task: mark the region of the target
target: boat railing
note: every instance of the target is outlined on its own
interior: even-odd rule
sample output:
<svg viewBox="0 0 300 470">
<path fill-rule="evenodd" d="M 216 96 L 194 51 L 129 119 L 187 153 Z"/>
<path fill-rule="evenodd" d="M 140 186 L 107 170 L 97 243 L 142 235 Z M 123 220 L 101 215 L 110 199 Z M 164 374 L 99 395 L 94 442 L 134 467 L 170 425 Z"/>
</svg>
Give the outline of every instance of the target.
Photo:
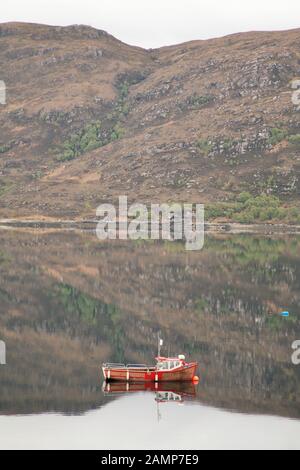
<svg viewBox="0 0 300 470">
<path fill-rule="evenodd" d="M 151 370 L 155 368 L 152 366 L 148 366 L 145 364 L 128 364 L 126 365 L 122 363 L 105 363 L 104 362 L 103 367 L 110 369 L 114 368 L 125 369 L 142 369 Z"/>
<path fill-rule="evenodd" d="M 119 363 L 105 363 L 104 362 L 103 367 L 110 368 L 126 368 L 125 364 Z"/>
<path fill-rule="evenodd" d="M 142 368 L 147 369 L 150 367 L 144 364 L 127 364 L 127 366 L 125 367 L 130 368 Z"/>
</svg>

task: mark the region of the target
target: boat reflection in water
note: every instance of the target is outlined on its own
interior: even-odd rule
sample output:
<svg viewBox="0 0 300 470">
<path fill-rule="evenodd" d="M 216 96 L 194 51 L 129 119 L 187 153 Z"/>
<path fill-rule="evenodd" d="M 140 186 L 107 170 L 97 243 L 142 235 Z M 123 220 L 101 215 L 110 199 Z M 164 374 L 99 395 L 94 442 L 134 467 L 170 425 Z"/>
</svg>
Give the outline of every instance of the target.
<svg viewBox="0 0 300 470">
<path fill-rule="evenodd" d="M 119 396 L 125 394 L 144 392 L 151 392 L 155 394 L 155 400 L 158 404 L 163 403 L 182 403 L 188 400 L 193 400 L 196 396 L 196 384 L 192 382 L 175 382 L 161 383 L 147 382 L 141 383 L 119 382 L 108 382 L 104 381 L 102 389 L 105 396 Z"/>
</svg>

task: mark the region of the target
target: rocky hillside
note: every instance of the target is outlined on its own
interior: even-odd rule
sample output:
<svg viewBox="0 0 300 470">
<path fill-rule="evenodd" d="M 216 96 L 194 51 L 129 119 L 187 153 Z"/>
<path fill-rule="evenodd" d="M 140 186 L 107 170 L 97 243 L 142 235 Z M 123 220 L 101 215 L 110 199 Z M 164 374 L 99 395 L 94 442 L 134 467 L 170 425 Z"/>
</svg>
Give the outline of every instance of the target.
<svg viewBox="0 0 300 470">
<path fill-rule="evenodd" d="M 95 209 L 100 202 L 114 200 L 120 194 L 127 194 L 132 201 L 178 201 L 207 203 L 210 218 L 233 218 L 242 221 L 279 219 L 299 223 L 300 115 L 292 101 L 291 81 L 300 76 L 300 31 L 238 34 L 218 39 L 199 41 L 153 50 L 146 50 L 126 45 L 105 32 L 83 26 L 57 27 L 11 23 L 0 25 L 0 78 L 7 84 L 7 105 L 0 105 L 0 216 L 89 217 L 95 215 Z"/>
</svg>

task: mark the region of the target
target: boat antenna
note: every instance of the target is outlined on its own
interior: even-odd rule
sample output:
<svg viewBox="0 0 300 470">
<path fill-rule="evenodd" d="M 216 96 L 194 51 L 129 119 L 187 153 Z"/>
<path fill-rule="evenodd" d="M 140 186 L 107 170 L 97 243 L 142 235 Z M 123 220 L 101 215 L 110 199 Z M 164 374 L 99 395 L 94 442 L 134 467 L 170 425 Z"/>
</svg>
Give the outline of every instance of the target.
<svg viewBox="0 0 300 470">
<path fill-rule="evenodd" d="M 160 336 L 160 332 L 159 331 L 157 336 L 158 338 L 158 357 L 160 357 L 161 353 L 161 348 L 163 345 L 163 340 Z"/>
</svg>

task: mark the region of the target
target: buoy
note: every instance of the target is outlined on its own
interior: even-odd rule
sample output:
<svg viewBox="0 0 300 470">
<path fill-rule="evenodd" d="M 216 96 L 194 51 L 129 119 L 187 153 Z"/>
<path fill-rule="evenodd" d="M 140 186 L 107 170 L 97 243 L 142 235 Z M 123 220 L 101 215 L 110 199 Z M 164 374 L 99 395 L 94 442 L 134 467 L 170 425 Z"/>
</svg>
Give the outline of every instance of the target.
<svg viewBox="0 0 300 470">
<path fill-rule="evenodd" d="M 289 317 L 289 312 L 288 311 L 284 311 L 279 314 L 283 317 Z"/>
<path fill-rule="evenodd" d="M 198 383 L 200 379 L 199 378 L 198 376 L 194 376 L 192 380 L 193 380 L 193 383 Z"/>
</svg>

